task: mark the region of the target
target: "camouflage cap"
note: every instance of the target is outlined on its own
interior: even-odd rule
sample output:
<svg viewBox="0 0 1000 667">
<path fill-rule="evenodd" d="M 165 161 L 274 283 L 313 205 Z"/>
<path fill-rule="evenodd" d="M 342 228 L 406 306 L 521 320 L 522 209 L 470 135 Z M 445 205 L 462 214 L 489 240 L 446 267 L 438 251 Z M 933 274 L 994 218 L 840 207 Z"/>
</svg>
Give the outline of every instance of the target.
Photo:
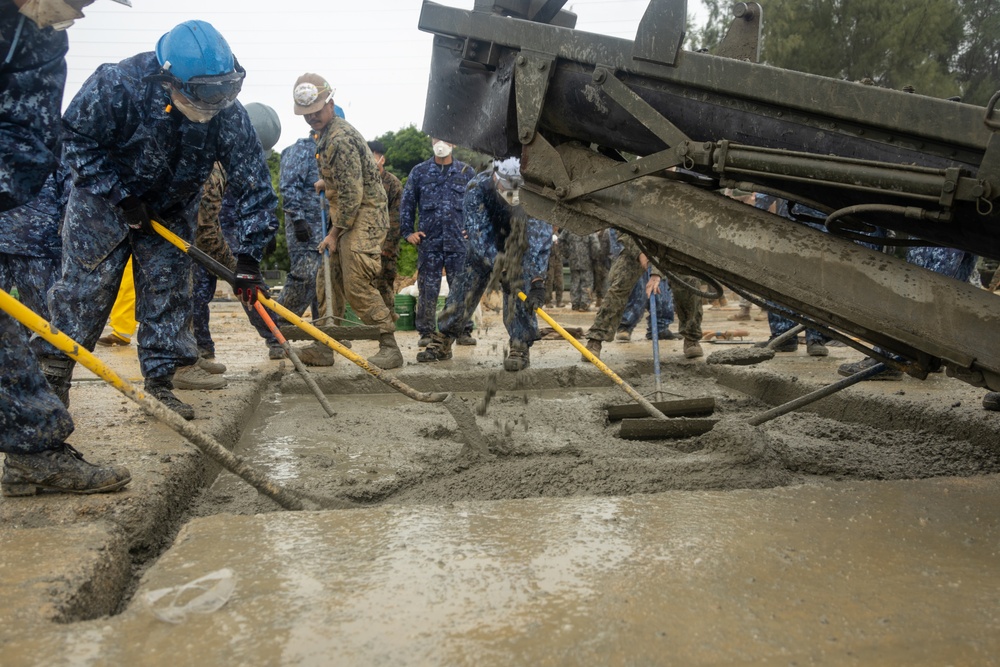
<svg viewBox="0 0 1000 667">
<path fill-rule="evenodd" d="M 293 89 L 294 111 L 295 115 L 305 115 L 315 113 L 322 109 L 328 101 L 332 99 L 334 91 L 326 80 L 318 74 L 307 73 L 300 76 L 296 81 Z"/>
</svg>

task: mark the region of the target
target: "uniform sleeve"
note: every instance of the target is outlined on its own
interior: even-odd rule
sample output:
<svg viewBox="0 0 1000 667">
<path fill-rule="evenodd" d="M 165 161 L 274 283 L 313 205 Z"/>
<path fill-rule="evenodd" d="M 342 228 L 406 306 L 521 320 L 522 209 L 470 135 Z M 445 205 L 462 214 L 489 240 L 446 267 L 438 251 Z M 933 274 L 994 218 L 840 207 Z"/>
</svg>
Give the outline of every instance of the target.
<svg viewBox="0 0 1000 667">
<path fill-rule="evenodd" d="M 237 215 L 238 247 L 232 249 L 236 255 L 250 255 L 259 261 L 263 258 L 264 249 L 274 237 L 278 229 L 277 210 L 278 201 L 272 186 L 271 175 L 266 162 L 263 149 L 251 124 L 248 115 L 241 105 L 236 103 L 234 112 L 220 134 L 222 152 L 220 162 L 227 176 L 227 187 L 235 198 Z"/>
<path fill-rule="evenodd" d="M 282 198 L 282 205 L 286 219 L 306 221 L 313 219 L 312 213 L 317 212 L 319 195 L 314 191 L 314 183 L 319 177 L 314 150 L 311 151 L 296 144 L 281 153 L 279 187 Z"/>
<path fill-rule="evenodd" d="M 214 259 L 222 263 L 231 269 L 235 269 L 236 261 L 232 252 L 222 234 L 219 218 L 223 198 L 226 186 L 225 176 L 220 165 L 216 163 L 209 177 L 204 184 L 199 208 L 195 238 L 196 246 Z"/>
<path fill-rule="evenodd" d="M 383 245 L 383 255 L 393 257 L 399 253 L 400 227 L 400 206 L 403 188 L 399 180 L 389 172 L 384 173 L 383 184 L 386 191 L 389 220 L 389 225 Z"/>
<path fill-rule="evenodd" d="M 463 201 L 464 224 L 467 232 L 471 252 L 479 257 L 487 257 L 491 256 L 490 250 L 486 247 L 491 240 L 485 230 L 488 224 L 483 187 L 479 187 L 479 182 L 470 182 L 467 187 Z"/>
<path fill-rule="evenodd" d="M 123 136 L 131 136 L 140 121 L 140 113 L 132 101 L 133 96 L 142 93 L 134 82 L 125 77 L 115 65 L 102 65 L 85 83 L 67 108 L 63 118 L 64 138 L 64 160 L 75 174 L 74 186 L 108 199 L 115 205 L 131 193 L 124 191 L 119 176 L 110 159 L 108 147 L 113 146 Z"/>
<path fill-rule="evenodd" d="M 525 268 L 532 281 L 539 279 L 544 280 L 548 274 L 548 266 L 552 243 L 552 226 L 546 222 L 532 218 L 528 218 L 528 249 L 524 256 Z"/>
<path fill-rule="evenodd" d="M 320 166 L 321 175 L 326 185 L 326 196 L 328 204 L 330 226 L 349 230 L 360 207 L 364 194 L 364 186 L 361 161 L 360 156 L 348 140 L 339 140 L 335 138 L 326 145 L 325 157 Z"/>
<path fill-rule="evenodd" d="M 417 171 L 417 167 L 414 167 L 409 174 L 407 181 L 403 189 L 400 203 L 399 216 L 399 222 L 400 234 L 404 238 L 414 233 L 416 222 L 416 214 L 418 203 L 418 186 L 419 176 Z"/>
<path fill-rule="evenodd" d="M 55 151 L 59 134 L 61 102 L 66 76 L 65 54 L 67 49 L 66 33 L 39 29 L 13 7 L 4 7 L 0 20 L 0 55 L 10 58 L 10 65 L 0 64 L 0 140 L 0 212 L 26 203 L 35 198 L 58 163 Z M 13 40 L 19 23 L 21 32 L 17 45 Z"/>
</svg>

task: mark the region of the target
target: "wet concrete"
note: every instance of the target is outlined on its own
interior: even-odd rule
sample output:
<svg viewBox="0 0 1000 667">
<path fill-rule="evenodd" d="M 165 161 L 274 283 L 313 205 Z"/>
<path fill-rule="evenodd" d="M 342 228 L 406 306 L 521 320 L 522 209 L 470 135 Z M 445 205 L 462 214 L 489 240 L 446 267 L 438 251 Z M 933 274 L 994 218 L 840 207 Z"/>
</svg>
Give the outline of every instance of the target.
<svg viewBox="0 0 1000 667">
<path fill-rule="evenodd" d="M 505 342 L 495 322 L 487 322 L 479 347 L 456 349 L 455 360 L 430 367 L 411 363 L 396 375 L 421 390 L 458 391 L 471 408 L 482 404 L 487 385 L 497 390 L 479 423 L 489 439 L 490 455 L 474 462 L 462 456 L 453 421 L 443 407 L 415 404 L 387 390 L 345 362 L 313 372 L 339 414 L 329 420 L 286 365 L 266 361 L 264 349 L 227 304 L 215 304 L 221 360 L 231 365 L 231 389 L 191 394 L 208 430 L 229 445 L 249 426 L 247 452 L 278 479 L 372 506 L 344 513 L 274 514 L 275 506 L 227 474 L 199 494 L 197 490 L 215 474 L 195 449 L 144 417 L 111 390 L 92 382 L 74 387 L 75 444 L 93 458 L 123 460 L 136 477 L 126 493 L 80 498 L 0 499 L 0 580 L 5 581 L 0 617 L 3 664 L 80 664 L 245 662 L 251 664 L 629 663 L 871 663 L 880 650 L 894 662 L 980 664 L 995 646 L 996 527 L 999 418 L 978 408 L 981 392 L 942 377 L 858 386 L 758 429 L 740 426 L 741 419 L 835 379 L 836 365 L 859 355 L 837 347 L 826 360 L 781 353 L 764 367 L 734 369 L 681 360 L 679 341 L 663 343 L 664 388 L 688 396 L 716 396 L 724 427 L 697 440 L 626 443 L 604 422 L 601 406 L 628 401 L 563 341 L 539 342 L 528 373 L 498 373 Z M 238 584 L 233 599 L 216 613 L 172 625 L 155 618 L 141 601 L 143 592 L 183 583 L 223 567 L 232 567 Z M 652 391 L 648 343 L 606 344 L 603 359 L 644 392 Z M 706 313 L 706 328 L 727 329 L 731 309 Z M 104 350 L 113 367 L 134 364 L 134 351 Z M 558 321 L 584 327 L 593 314 L 556 311 Z M 405 357 L 414 359 L 416 334 L 399 334 Z M 126 595 L 121 615 L 82 623 L 70 621 L 107 614 Z M 161 557 L 185 516 L 194 518 Z M 357 341 L 354 351 L 371 355 L 376 344 Z M 750 331 L 762 339 L 767 323 L 753 322 Z M 139 595 L 128 597 L 142 571 Z"/>
<path fill-rule="evenodd" d="M 678 492 L 622 498 L 537 499 L 378 508 L 348 512 L 219 516 L 195 520 L 183 529 L 174 547 L 145 574 L 136 602 L 120 617 L 68 627 L 59 643 L 19 637 L 5 655 L 23 656 L 30 649 L 40 664 L 291 664 L 302 665 L 497 664 L 991 664 L 1000 645 L 996 567 L 1000 478 L 987 477 L 886 483 L 861 482 L 828 487 L 803 486 L 762 491 Z M 172 625 L 159 620 L 141 600 L 146 592 L 185 583 L 223 567 L 234 571 L 236 590 L 222 609 Z"/>
</svg>

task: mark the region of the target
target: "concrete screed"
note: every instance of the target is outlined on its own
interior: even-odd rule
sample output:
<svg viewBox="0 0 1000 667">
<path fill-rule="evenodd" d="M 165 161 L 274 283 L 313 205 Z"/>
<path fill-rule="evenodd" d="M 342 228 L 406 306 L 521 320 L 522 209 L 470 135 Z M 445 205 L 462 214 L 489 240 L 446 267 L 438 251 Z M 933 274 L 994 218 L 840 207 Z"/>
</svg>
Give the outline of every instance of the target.
<svg viewBox="0 0 1000 667">
<path fill-rule="evenodd" d="M 361 510 L 285 513 L 236 479 L 205 464 L 199 452 L 97 379 L 76 382 L 72 402 L 78 430 L 71 441 L 95 461 L 116 459 L 132 467 L 133 481 L 125 492 L 100 496 L 0 499 L 0 664 L 67 664 L 811 664 L 993 664 L 1000 645 L 997 511 L 1000 507 L 1000 417 L 980 410 L 981 391 L 937 375 L 924 382 L 865 383 L 758 429 L 740 426 L 740 420 L 837 378 L 836 366 L 859 353 L 835 347 L 827 359 L 785 353 L 759 367 L 712 367 L 682 360 L 679 341 L 661 342 L 665 389 L 687 396 L 715 396 L 724 425 L 699 439 L 637 443 L 617 439 L 604 422 L 602 406 L 629 402 L 563 341 L 541 341 L 532 349 L 532 368 L 519 375 L 500 371 L 505 336 L 495 315 L 488 314 L 477 348 L 456 348 L 455 360 L 432 366 L 416 365 L 416 332 L 398 334 L 408 363 L 396 376 L 422 390 L 460 390 L 474 407 L 491 381 L 499 391 L 478 421 L 492 444 L 489 460 L 463 460 L 448 412 L 394 395 L 346 361 L 313 372 L 339 414 L 328 420 L 287 363 L 272 362 L 234 303 L 212 304 L 219 360 L 229 365 L 230 386 L 218 392 L 180 392 L 200 412 L 196 423 L 225 443 L 240 450 L 284 483 L 360 503 Z M 223 606 L 166 622 L 155 614 L 147 595 L 225 569 L 233 575 L 207 594 Z M 606 345 L 603 358 L 645 394 L 653 390 L 647 341 Z M 706 310 L 705 331 L 748 328 L 755 340 L 766 338 L 766 322 L 728 323 L 732 307 Z M 99 350 L 99 355 L 133 381 L 139 379 L 134 349 Z M 586 327 L 594 315 L 553 310 L 558 322 Z M 363 357 L 376 349 L 372 341 L 354 345 Z"/>
</svg>

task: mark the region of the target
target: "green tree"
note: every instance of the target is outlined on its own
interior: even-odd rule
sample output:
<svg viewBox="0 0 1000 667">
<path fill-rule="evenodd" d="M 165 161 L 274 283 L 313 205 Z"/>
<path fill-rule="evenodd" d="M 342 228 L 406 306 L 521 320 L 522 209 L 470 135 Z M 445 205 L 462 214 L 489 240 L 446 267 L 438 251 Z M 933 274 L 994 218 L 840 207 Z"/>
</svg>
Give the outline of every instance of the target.
<svg viewBox="0 0 1000 667">
<path fill-rule="evenodd" d="M 276 246 L 274 251 L 264 258 L 261 264 L 262 269 L 276 269 L 286 271 L 290 270 L 290 260 L 285 233 L 283 210 L 279 192 L 279 200 L 277 212 L 279 227 L 276 237 Z M 280 154 L 272 150 L 267 157 L 267 163 L 270 171 L 273 190 L 278 194 L 279 188 Z"/>
<path fill-rule="evenodd" d="M 707 11 L 706 23 L 699 28 L 693 27 L 688 18 L 687 43 L 686 48 L 693 51 L 704 50 L 713 52 L 725 36 L 732 21 L 731 9 L 732 3 L 719 0 L 702 0 L 702 4 Z"/>
<path fill-rule="evenodd" d="M 952 68 L 964 101 L 972 104 L 985 105 L 993 94 L 1000 89 L 1000 11 L 995 0 L 957 0 L 962 12 L 965 29 L 959 52 L 952 62 Z"/>
<path fill-rule="evenodd" d="M 431 157 L 433 155 L 429 137 L 412 124 L 395 132 L 391 131 L 375 138 L 386 146 L 386 161 L 385 168 L 402 180 L 406 178 L 412 168 L 421 162 Z"/>
<path fill-rule="evenodd" d="M 949 70 L 949 63 L 957 52 L 962 39 L 963 23 L 957 0 L 770 0 L 764 14 L 763 60 L 774 66 L 855 81 L 870 77 L 877 85 L 898 89 L 908 85 L 914 86 L 919 93 L 942 97 L 957 94 L 959 89 Z"/>
</svg>

